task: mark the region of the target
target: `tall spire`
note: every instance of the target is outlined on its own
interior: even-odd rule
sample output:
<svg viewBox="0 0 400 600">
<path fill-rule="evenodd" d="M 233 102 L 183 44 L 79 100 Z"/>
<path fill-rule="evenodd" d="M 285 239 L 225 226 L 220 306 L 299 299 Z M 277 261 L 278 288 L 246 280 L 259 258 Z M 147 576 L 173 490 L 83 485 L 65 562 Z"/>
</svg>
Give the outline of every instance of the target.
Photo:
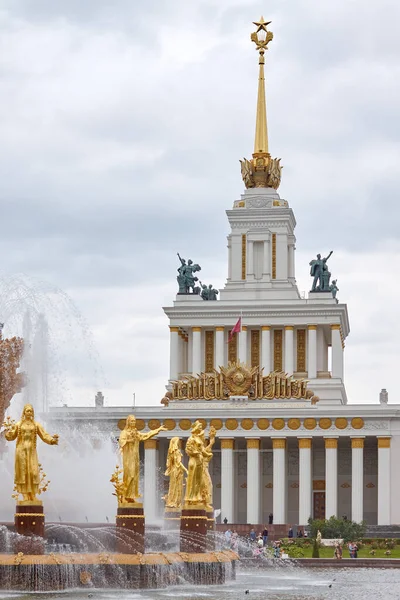
<svg viewBox="0 0 400 600">
<path fill-rule="evenodd" d="M 268 43 L 273 39 L 273 33 L 267 31 L 267 27 L 270 22 L 265 22 L 262 16 L 259 21 L 254 23 L 257 27 L 257 31 L 251 35 L 251 40 L 256 43 L 256 47 L 259 52 L 259 68 L 258 91 L 255 138 L 254 151 L 255 154 L 264 153 L 268 153 L 268 135 L 266 111 L 265 88 L 264 63 L 264 53 Z"/>
<path fill-rule="evenodd" d="M 273 33 L 267 30 L 267 27 L 271 21 L 266 22 L 262 16 L 258 22 L 253 22 L 257 26 L 257 30 L 251 34 L 251 40 L 256 44 L 256 48 L 259 53 L 259 69 L 258 92 L 254 151 L 252 160 L 242 159 L 241 164 L 242 178 L 247 188 L 257 187 L 272 188 L 278 189 L 280 182 L 281 172 L 280 159 L 272 159 L 269 153 L 266 109 L 265 90 L 264 64 L 265 62 L 264 55 L 269 43 L 273 38 Z"/>
</svg>

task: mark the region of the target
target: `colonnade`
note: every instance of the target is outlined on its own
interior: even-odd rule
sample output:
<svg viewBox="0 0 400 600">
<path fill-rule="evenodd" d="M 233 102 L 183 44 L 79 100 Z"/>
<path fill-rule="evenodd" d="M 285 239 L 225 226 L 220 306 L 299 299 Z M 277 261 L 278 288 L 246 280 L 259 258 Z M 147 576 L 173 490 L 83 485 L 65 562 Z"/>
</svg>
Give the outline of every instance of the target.
<svg viewBox="0 0 400 600">
<path fill-rule="evenodd" d="M 318 373 L 326 373 L 328 369 L 328 350 L 322 326 L 314 325 L 295 326 L 289 325 L 275 328 L 268 325 L 263 325 L 257 328 L 244 325 L 238 337 L 236 356 L 240 361 L 249 364 L 251 363 L 251 350 L 250 337 L 253 330 L 260 331 L 258 354 L 260 358 L 260 367 L 264 369 L 264 373 L 269 373 L 276 369 L 276 357 L 277 349 L 275 345 L 274 332 L 278 330 L 282 331 L 281 360 L 282 370 L 289 374 L 297 372 L 300 343 L 297 330 L 307 331 L 305 342 L 306 349 L 301 351 L 305 353 L 303 370 L 310 380 L 316 378 Z M 213 345 L 214 368 L 228 363 L 228 352 L 226 343 L 231 327 L 218 326 L 214 328 L 194 327 L 182 329 L 176 326 L 170 326 L 170 380 L 177 380 L 182 373 L 190 373 L 195 376 L 205 370 L 205 342 L 204 337 L 205 331 L 214 331 Z M 331 377 L 343 379 L 343 342 L 340 324 L 331 324 L 332 363 L 331 368 Z"/>
</svg>

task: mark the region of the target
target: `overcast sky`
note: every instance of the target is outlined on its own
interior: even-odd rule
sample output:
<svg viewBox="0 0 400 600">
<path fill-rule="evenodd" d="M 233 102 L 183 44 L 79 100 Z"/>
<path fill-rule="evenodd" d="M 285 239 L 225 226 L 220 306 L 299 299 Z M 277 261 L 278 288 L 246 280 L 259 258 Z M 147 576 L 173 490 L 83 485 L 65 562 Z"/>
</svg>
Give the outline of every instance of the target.
<svg viewBox="0 0 400 600">
<path fill-rule="evenodd" d="M 26 273 L 33 298 L 44 290 L 38 279 L 66 292 L 84 317 L 73 322 L 61 312 L 50 329 L 57 340 L 75 336 L 75 350 L 63 350 L 57 360 L 67 382 L 54 402 L 91 403 L 97 388 L 102 387 L 108 404 L 131 404 L 133 391 L 139 404 L 158 404 L 168 377 L 169 333 L 162 306 L 171 305 L 176 293 L 176 252 L 201 264 L 204 280 L 222 288 L 227 275 L 226 236 L 229 230 L 225 212 L 243 191 L 238 160 L 252 153 L 257 86 L 257 56 L 249 37 L 260 14 L 272 21 L 273 41 L 269 46 L 266 74 L 270 151 L 285 165 L 279 194 L 293 207 L 297 221 L 297 278 L 300 291 L 310 289 L 308 261 L 318 252 L 335 251 L 329 263 L 334 278 L 338 278 L 340 301 L 348 303 L 351 332 L 346 344 L 346 382 L 349 402 L 376 402 L 381 387 L 389 389 L 389 402 L 396 402 L 400 328 L 398 304 L 399 283 L 400 97 L 400 4 L 395 0 L 335 0 L 281 0 L 264 3 L 241 0 L 84 0 L 0 0 L 0 135 L 1 267 L 5 277 Z M 14 333 L 12 318 L 6 319 L 6 334 Z"/>
</svg>

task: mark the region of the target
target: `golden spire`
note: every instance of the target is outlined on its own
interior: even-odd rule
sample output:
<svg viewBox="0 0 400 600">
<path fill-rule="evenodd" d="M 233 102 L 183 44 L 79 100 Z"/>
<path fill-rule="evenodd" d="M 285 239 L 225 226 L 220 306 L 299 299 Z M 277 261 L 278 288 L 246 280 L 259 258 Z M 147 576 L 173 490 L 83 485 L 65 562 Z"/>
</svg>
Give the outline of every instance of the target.
<svg viewBox="0 0 400 600">
<path fill-rule="evenodd" d="M 256 43 L 256 48 L 259 52 L 259 69 L 258 92 L 255 139 L 254 154 L 263 154 L 268 153 L 268 136 L 266 112 L 265 87 L 264 66 L 264 54 L 268 44 L 273 38 L 273 33 L 267 31 L 267 27 L 270 22 L 265 22 L 262 16 L 259 21 L 254 23 L 257 27 L 257 31 L 251 34 L 251 40 Z"/>
<path fill-rule="evenodd" d="M 267 26 L 271 23 L 265 21 L 262 16 L 258 22 L 253 22 L 257 26 L 257 30 L 251 34 L 251 40 L 256 44 L 256 48 L 259 53 L 259 69 L 258 92 L 254 151 L 252 160 L 242 159 L 241 164 L 242 178 L 247 188 L 258 187 L 271 187 L 277 189 L 280 183 L 281 170 L 280 159 L 271 159 L 268 147 L 268 136 L 266 110 L 264 66 L 265 61 L 264 56 L 266 50 L 269 43 L 273 38 L 273 33 L 267 30 Z"/>
</svg>

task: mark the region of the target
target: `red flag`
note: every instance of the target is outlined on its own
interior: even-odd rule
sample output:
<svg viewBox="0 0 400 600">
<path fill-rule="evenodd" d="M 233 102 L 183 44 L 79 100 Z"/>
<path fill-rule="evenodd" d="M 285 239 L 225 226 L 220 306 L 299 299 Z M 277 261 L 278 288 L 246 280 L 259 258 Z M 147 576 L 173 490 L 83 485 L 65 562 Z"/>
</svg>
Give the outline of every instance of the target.
<svg viewBox="0 0 400 600">
<path fill-rule="evenodd" d="M 230 343 L 233 338 L 235 332 L 236 333 L 240 333 L 242 328 L 242 325 L 241 320 L 242 322 L 242 317 L 240 317 L 237 322 L 234 326 L 230 333 L 228 340 L 228 343 Z"/>
</svg>

